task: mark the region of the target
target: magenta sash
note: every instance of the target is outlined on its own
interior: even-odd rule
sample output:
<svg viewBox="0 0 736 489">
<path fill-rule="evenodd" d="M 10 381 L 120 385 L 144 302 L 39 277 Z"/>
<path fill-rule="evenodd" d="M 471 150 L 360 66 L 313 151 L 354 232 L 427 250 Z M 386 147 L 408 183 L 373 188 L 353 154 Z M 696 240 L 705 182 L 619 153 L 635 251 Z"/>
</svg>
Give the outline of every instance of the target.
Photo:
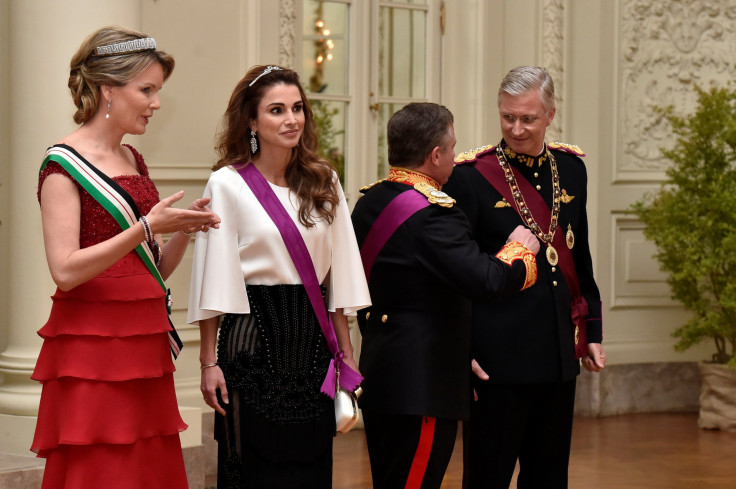
<svg viewBox="0 0 736 489">
<path fill-rule="evenodd" d="M 578 337 L 575 346 L 576 359 L 587 355 L 587 326 L 588 304 L 581 294 L 575 266 L 571 251 L 567 246 L 562 232 L 556 232 L 553 238 L 553 245 L 558 255 L 558 266 L 562 272 L 569 289 L 571 298 L 570 303 L 572 321 L 578 330 Z M 537 223 L 543 229 L 548 229 L 551 221 L 551 211 L 540 195 L 534 188 L 513 166 L 509 165 L 517 181 L 519 188 Z M 515 210 L 519 212 L 502 168 L 495 153 L 492 153 L 490 161 L 484 159 L 476 160 L 475 167 L 486 179 L 509 203 L 513 203 Z"/>
<path fill-rule="evenodd" d="M 369 282 L 373 264 L 377 256 L 398 227 L 416 212 L 430 205 L 426 197 L 416 191 L 408 190 L 395 197 L 384 209 L 372 225 L 360 250 L 361 257 L 367 281 Z"/>
<path fill-rule="evenodd" d="M 321 387 L 321 391 L 334 399 L 336 387 L 336 374 L 335 369 L 337 364 L 340 372 L 339 379 L 340 385 L 349 391 L 354 391 L 364 378 L 348 366 L 343 360 L 343 353 L 339 348 L 334 328 L 322 296 L 314 265 L 305 243 L 297 227 L 267 181 L 252 163 L 248 163 L 243 167 L 236 169 L 249 187 L 278 229 L 302 281 L 330 350 L 333 355 L 325 378 Z"/>
</svg>

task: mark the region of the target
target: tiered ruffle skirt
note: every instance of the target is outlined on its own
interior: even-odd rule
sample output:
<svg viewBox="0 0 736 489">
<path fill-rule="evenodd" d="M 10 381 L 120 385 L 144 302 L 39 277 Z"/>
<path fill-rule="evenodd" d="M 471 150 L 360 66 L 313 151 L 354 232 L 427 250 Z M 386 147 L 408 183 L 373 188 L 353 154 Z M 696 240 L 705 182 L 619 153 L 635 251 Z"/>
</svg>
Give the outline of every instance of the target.
<svg viewBox="0 0 736 489">
<path fill-rule="evenodd" d="M 168 334 L 169 326 L 162 289 L 135 254 L 130 254 L 96 278 L 67 292 L 57 290 L 48 322 L 38 333 L 45 340 L 32 378 L 42 383 L 42 393 L 32 451 L 47 459 L 42 489 L 89 489 L 187 488 L 187 483 L 179 436 L 186 427 L 179 414 L 173 380 L 174 365 L 169 352 Z"/>
</svg>

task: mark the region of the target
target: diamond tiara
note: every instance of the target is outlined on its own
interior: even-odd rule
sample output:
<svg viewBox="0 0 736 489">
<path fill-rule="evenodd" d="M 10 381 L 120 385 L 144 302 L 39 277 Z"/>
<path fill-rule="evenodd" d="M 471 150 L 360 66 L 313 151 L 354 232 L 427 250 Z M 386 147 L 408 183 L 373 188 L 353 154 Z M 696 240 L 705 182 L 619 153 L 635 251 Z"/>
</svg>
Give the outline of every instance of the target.
<svg viewBox="0 0 736 489">
<path fill-rule="evenodd" d="M 135 39 L 131 40 L 98 47 L 96 49 L 96 54 L 99 56 L 111 55 L 148 50 L 156 50 L 156 42 L 154 38 L 149 37 L 147 38 Z"/>
<path fill-rule="evenodd" d="M 272 66 L 270 65 L 265 68 L 263 72 L 254 79 L 249 85 L 249 87 L 252 87 L 262 76 L 266 75 L 271 72 L 274 71 L 282 70 L 283 69 L 278 66 Z"/>
</svg>

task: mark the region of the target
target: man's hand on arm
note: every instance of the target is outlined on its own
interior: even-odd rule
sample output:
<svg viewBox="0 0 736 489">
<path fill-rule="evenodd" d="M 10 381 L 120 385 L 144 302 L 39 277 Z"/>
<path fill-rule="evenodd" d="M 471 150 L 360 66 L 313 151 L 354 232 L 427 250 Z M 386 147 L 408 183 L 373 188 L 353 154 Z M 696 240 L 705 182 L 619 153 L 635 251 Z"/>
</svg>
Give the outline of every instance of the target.
<svg viewBox="0 0 736 489">
<path fill-rule="evenodd" d="M 519 224 L 510 235 L 507 239 L 507 243 L 515 241 L 519 242 L 524 245 L 531 250 L 534 254 L 538 253 L 540 249 L 540 245 L 538 240 L 534 234 L 527 228 Z"/>
<path fill-rule="evenodd" d="M 489 380 L 489 376 L 480 366 L 475 359 L 472 359 L 471 364 L 471 369 L 474 374 L 480 379 L 484 381 Z M 474 389 L 473 395 L 476 402 L 478 398 L 477 394 Z"/>
</svg>

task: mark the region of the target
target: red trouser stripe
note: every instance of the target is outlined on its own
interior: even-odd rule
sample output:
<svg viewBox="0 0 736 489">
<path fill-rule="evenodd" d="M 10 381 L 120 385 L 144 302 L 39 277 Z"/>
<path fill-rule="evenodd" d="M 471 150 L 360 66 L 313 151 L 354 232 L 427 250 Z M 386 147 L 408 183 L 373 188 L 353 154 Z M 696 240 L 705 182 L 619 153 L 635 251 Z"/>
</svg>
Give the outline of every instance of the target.
<svg viewBox="0 0 736 489">
<path fill-rule="evenodd" d="M 408 489 L 420 489 L 422 484 L 431 453 L 435 429 L 435 417 L 424 417 L 422 420 L 422 425 L 420 437 L 418 445 L 409 474 L 405 488 Z"/>
</svg>

